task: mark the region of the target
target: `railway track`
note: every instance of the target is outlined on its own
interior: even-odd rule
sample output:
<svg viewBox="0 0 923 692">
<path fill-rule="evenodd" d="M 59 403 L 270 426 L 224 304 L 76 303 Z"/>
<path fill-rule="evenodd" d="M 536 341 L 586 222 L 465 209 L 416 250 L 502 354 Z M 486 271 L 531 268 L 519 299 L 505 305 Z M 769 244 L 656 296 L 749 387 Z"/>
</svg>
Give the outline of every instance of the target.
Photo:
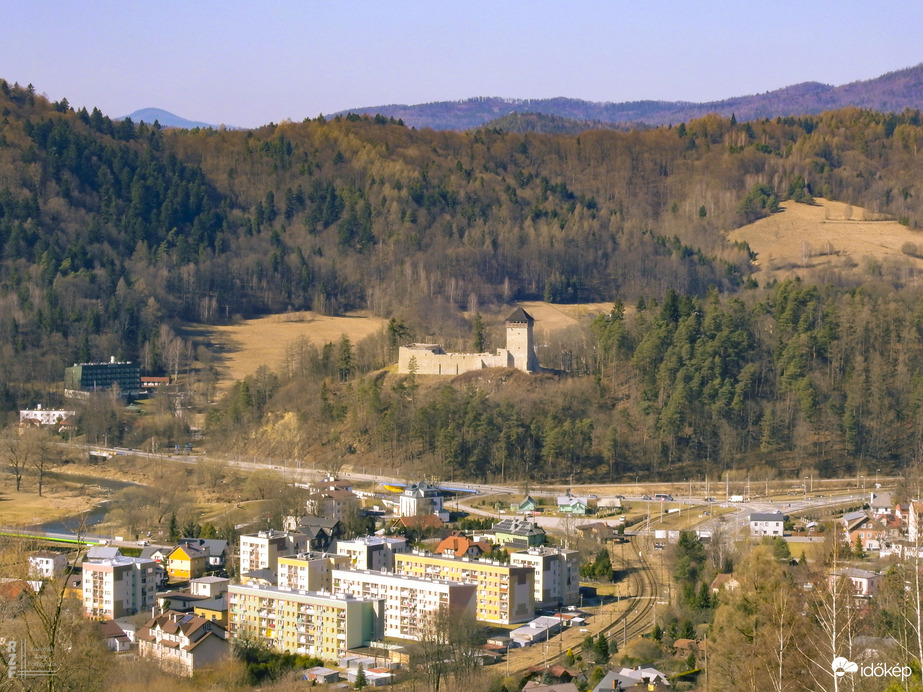
<svg viewBox="0 0 923 692">
<path fill-rule="evenodd" d="M 596 638 L 601 631 L 610 641 L 615 640 L 621 650 L 626 642 L 651 631 L 653 627 L 656 606 L 655 602 L 659 595 L 659 589 L 654 570 L 645 554 L 644 540 L 636 536 L 631 542 L 632 548 L 638 556 L 638 568 L 630 577 L 634 594 L 623 599 L 619 603 L 627 603 L 624 610 L 602 627 L 592 626 L 588 631 Z M 509 668 L 510 674 L 521 674 L 531 667 L 540 664 L 564 664 L 563 655 L 569 649 L 575 652 L 581 651 L 584 634 L 565 630 L 547 643 L 537 643 L 526 649 L 513 649 Z M 609 617 L 605 610 L 596 614 L 597 625 L 599 620 Z"/>
</svg>

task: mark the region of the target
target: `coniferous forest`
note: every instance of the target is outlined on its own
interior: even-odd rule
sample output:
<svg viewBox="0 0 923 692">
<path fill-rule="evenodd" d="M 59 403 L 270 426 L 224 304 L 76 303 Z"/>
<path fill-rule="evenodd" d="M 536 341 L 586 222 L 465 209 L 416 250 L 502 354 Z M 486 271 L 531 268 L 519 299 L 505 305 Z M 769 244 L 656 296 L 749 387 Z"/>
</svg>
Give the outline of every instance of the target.
<svg viewBox="0 0 923 692">
<path fill-rule="evenodd" d="M 923 220 L 921 113 L 885 114 L 851 108 L 807 117 L 744 122 L 711 116 L 676 126 L 626 132 L 605 130 L 566 134 L 514 134 L 495 126 L 462 132 L 415 130 L 387 117 L 350 116 L 271 124 L 255 130 L 167 130 L 47 101 L 30 88 L 0 81 L 0 404 L 6 415 L 37 402 L 58 406 L 64 367 L 116 357 L 140 361 L 145 372 L 172 374 L 189 389 L 184 400 L 209 411 L 206 428 L 210 448 L 259 449 L 277 456 L 349 456 L 371 466 L 422 466 L 456 478 L 687 478 L 747 468 L 753 477 L 897 471 L 923 456 L 923 303 L 914 264 L 858 266 L 854 272 L 775 283 L 761 281 L 748 246 L 727 242 L 726 231 L 777 211 L 780 201 L 810 204 L 815 196 L 844 201 L 917 229 Z M 557 372 L 530 378 L 513 373 L 435 381 L 381 370 L 408 339 L 437 338 L 453 348 L 473 348 L 478 311 L 499 314 L 519 300 L 612 303 L 591 325 L 543 346 L 542 362 Z M 367 343 L 291 344 L 285 364 L 270 363 L 214 402 L 206 381 L 214 352 L 186 328 L 293 310 L 337 314 L 361 308 L 389 320 L 387 332 Z M 154 430 L 99 416 L 83 421 L 84 432 L 104 430 L 127 444 L 142 444 Z M 502 346 L 499 329 L 488 332 L 487 347 Z"/>
</svg>

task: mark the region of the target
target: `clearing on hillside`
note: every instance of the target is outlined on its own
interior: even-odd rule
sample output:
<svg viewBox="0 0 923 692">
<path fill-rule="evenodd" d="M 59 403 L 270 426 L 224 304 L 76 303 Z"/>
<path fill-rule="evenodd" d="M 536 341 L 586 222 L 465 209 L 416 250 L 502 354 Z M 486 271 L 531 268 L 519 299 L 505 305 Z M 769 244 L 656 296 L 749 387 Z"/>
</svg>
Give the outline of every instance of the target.
<svg viewBox="0 0 923 692">
<path fill-rule="evenodd" d="M 849 204 L 817 198 L 814 205 L 785 202 L 781 211 L 728 233 L 729 240 L 747 242 L 752 250 L 757 253 L 758 279 L 762 285 L 774 278 L 782 280 L 800 273 L 804 279 L 806 272 L 851 271 L 857 267 L 861 270 L 875 263 L 899 263 L 919 270 L 923 269 L 923 235 L 892 220 L 878 220 L 873 213 Z"/>
<path fill-rule="evenodd" d="M 383 329 L 388 322 L 364 312 L 356 312 L 340 317 L 327 316 L 308 311 L 299 311 L 263 317 L 244 321 L 233 325 L 208 327 L 198 326 L 193 329 L 196 338 L 209 341 L 213 344 L 222 361 L 219 368 L 220 376 L 218 388 L 222 390 L 252 374 L 263 364 L 275 371 L 283 361 L 286 347 L 302 336 L 319 348 L 328 343 L 336 343 L 345 334 L 353 344 Z"/>
</svg>

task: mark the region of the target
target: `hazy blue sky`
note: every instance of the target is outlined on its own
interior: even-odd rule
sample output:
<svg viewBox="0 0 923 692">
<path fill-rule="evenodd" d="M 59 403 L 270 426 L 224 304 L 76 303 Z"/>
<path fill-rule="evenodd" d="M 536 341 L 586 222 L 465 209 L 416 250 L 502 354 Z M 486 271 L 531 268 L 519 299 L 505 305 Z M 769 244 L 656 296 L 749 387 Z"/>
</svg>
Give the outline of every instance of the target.
<svg viewBox="0 0 923 692">
<path fill-rule="evenodd" d="M 762 92 L 810 79 L 838 85 L 922 63 L 923 1 L 906 0 L 878 3 L 857 0 L 772 2 L 671 0 L 535 2 L 470 0 L 418 2 L 200 1 L 135 2 L 0 0 L 0 79 L 34 85 L 38 92 L 117 117 L 145 107 L 159 107 L 189 119 L 251 127 L 288 118 L 298 120 L 353 107 L 497 96 L 516 98 L 572 97 L 598 101 L 654 99 L 702 101 Z"/>
</svg>

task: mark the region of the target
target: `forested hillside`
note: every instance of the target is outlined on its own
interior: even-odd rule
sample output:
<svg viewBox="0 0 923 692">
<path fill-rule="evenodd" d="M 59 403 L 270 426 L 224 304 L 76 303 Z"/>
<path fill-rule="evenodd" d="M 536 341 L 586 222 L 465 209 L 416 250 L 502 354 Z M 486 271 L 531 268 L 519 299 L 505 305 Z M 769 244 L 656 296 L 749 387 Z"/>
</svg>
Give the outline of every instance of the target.
<svg viewBox="0 0 923 692">
<path fill-rule="evenodd" d="M 283 451 L 346 450 L 405 463 L 441 463 L 461 474 L 537 477 L 561 474 L 560 458 L 577 474 L 669 471 L 677 475 L 753 463 L 755 453 L 769 467 L 901 464 L 919 455 L 917 277 L 902 268 L 877 267 L 822 288 L 797 284 L 757 287 L 748 247 L 727 244 L 723 231 L 773 212 L 782 198 L 810 203 L 812 195 L 847 201 L 917 228 L 923 218 L 918 143 L 923 135 L 919 111 L 895 116 L 851 109 L 805 118 L 745 123 L 711 116 L 675 127 L 638 132 L 593 131 L 575 135 L 508 134 L 496 128 L 462 132 L 416 131 L 383 117 L 281 123 L 250 131 L 165 130 L 45 101 L 32 90 L 2 82 L 0 88 L 0 399 L 4 411 L 52 398 L 67 364 L 116 356 L 140 360 L 147 372 L 180 372 L 196 356 L 207 361 L 208 344 L 176 344 L 184 322 L 217 323 L 263 313 L 309 308 L 329 315 L 360 307 L 393 320 L 389 344 L 335 344 L 321 352 L 294 352 L 289 368 L 239 385 L 211 417 L 211 429 L 243 435 L 267 413 L 295 410 L 297 419 L 329 422 L 298 433 Z M 633 309 L 598 321 L 590 332 L 548 352 L 548 364 L 570 372 L 570 377 L 543 377 L 504 391 L 486 391 L 476 382 L 446 388 L 385 377 L 355 378 L 388 362 L 400 340 L 467 333 L 462 311 L 542 298 L 556 302 L 621 301 Z"/>
</svg>

